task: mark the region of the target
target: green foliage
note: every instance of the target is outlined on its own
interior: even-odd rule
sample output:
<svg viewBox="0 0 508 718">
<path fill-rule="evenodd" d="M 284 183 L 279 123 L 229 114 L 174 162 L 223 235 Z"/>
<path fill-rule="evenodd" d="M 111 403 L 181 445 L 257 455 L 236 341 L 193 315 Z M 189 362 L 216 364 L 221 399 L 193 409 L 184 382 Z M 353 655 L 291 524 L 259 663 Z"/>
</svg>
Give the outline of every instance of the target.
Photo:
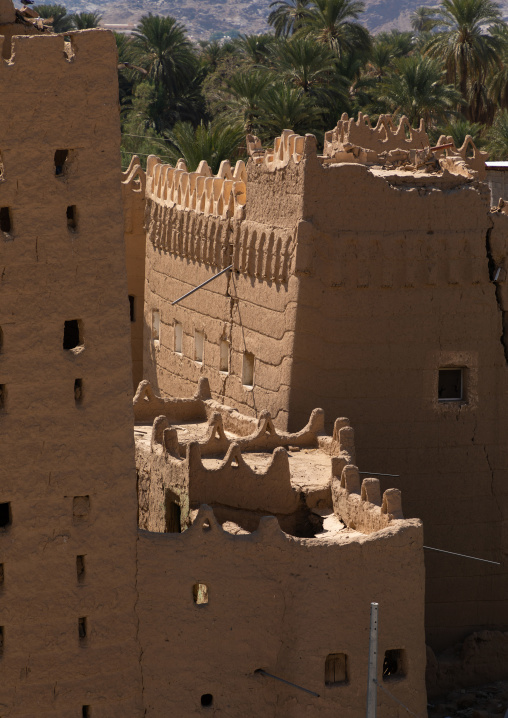
<svg viewBox="0 0 508 718">
<path fill-rule="evenodd" d="M 102 19 L 102 15 L 97 12 L 80 12 L 82 13 L 77 13 L 71 16 L 73 27 L 78 30 L 82 30 L 86 29 L 95 28 L 99 26 Z"/>
<path fill-rule="evenodd" d="M 201 123 L 195 128 L 189 123 L 178 122 L 166 135 L 169 141 L 167 152 L 169 153 L 170 161 L 174 164 L 182 157 L 185 161 L 189 171 L 195 171 L 202 160 L 206 160 L 214 175 L 218 172 L 221 162 L 227 159 L 234 161 L 244 157 L 240 150 L 240 145 L 245 145 L 245 137 L 243 128 L 238 125 L 215 125 Z"/>
<path fill-rule="evenodd" d="M 53 20 L 52 29 L 57 33 L 62 33 L 67 32 L 73 29 L 73 23 L 72 16 L 67 14 L 67 10 L 64 5 L 56 4 L 44 4 L 42 5 L 34 5 L 32 9 L 36 10 L 41 18 Z"/>
<path fill-rule="evenodd" d="M 503 161 L 508 159 L 508 111 L 504 109 L 498 112 L 492 125 L 486 135 L 486 149 L 489 151 L 491 160 Z"/>
</svg>

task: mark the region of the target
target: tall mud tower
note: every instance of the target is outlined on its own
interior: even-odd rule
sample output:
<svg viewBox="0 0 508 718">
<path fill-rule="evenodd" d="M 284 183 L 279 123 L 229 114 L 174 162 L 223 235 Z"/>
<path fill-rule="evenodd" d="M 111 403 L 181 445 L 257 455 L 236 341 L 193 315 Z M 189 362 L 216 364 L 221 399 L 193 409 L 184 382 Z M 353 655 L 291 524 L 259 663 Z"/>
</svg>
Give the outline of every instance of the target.
<svg viewBox="0 0 508 718">
<path fill-rule="evenodd" d="M 12 50 L 0 55 L 0 668 L 0 714 L 8 716 L 123 717 L 140 715 L 141 692 L 135 614 L 136 486 L 133 452 L 129 321 L 119 170 L 119 129 L 115 42 L 110 32 L 95 30 L 72 34 L 68 43 L 63 36 L 13 37 Z"/>
</svg>

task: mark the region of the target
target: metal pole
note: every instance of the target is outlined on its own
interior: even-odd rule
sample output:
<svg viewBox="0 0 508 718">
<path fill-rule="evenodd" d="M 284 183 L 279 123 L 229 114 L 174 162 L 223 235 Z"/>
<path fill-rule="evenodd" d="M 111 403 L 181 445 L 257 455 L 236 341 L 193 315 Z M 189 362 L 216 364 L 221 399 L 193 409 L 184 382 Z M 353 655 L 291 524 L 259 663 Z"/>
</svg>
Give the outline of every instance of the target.
<svg viewBox="0 0 508 718">
<path fill-rule="evenodd" d="M 178 303 L 195 292 L 226 272 L 232 268 L 234 264 L 232 264 L 227 267 L 207 280 L 191 290 L 176 300 L 172 302 L 172 306 Z"/>
<path fill-rule="evenodd" d="M 376 718 L 377 702 L 377 661 L 378 639 L 378 603 L 372 601 L 371 605 L 370 618 L 369 659 L 368 670 L 367 702 L 367 709 L 366 718 Z"/>
</svg>

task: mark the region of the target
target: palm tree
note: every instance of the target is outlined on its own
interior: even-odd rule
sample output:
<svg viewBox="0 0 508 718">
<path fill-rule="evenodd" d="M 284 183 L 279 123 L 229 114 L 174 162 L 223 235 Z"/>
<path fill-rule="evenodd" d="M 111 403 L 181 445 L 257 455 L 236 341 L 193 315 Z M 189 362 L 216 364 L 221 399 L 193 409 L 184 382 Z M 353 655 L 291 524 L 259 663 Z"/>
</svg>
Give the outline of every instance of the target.
<svg viewBox="0 0 508 718">
<path fill-rule="evenodd" d="M 253 70 L 249 72 L 239 72 L 230 77 L 227 83 L 227 89 L 219 93 L 219 98 L 223 103 L 227 113 L 241 123 L 245 133 L 251 133 L 260 110 L 260 103 L 264 92 L 271 81 L 269 73 Z"/>
<path fill-rule="evenodd" d="M 345 52 L 356 50 L 367 52 L 371 46 L 371 38 L 367 29 L 359 23 L 354 22 L 364 10 L 364 3 L 358 0 L 313 0 L 313 5 L 307 12 L 303 27 L 301 32 L 309 32 L 315 35 L 318 41 L 329 45 L 340 58 Z"/>
<path fill-rule="evenodd" d="M 42 5 L 34 5 L 34 10 L 36 10 L 41 18 L 53 20 L 52 27 L 55 33 L 62 33 L 67 32 L 73 29 L 72 16 L 67 14 L 67 10 L 64 5 L 56 4 L 46 4 Z"/>
<path fill-rule="evenodd" d="M 166 135 L 170 143 L 167 151 L 171 161 L 174 165 L 179 158 L 184 158 L 189 171 L 195 171 L 202 160 L 206 160 L 214 175 L 218 172 L 221 162 L 227 159 L 234 160 L 238 158 L 239 147 L 244 141 L 244 129 L 239 125 L 231 124 L 221 126 L 201 123 L 195 130 L 191 123 L 177 123 Z"/>
<path fill-rule="evenodd" d="M 259 35 L 241 35 L 235 42 L 237 49 L 248 65 L 254 66 L 266 64 L 269 54 L 270 48 L 275 41 L 275 36 L 268 34 L 263 34 Z"/>
<path fill-rule="evenodd" d="M 155 86 L 164 85 L 171 94 L 176 94 L 185 87 L 195 72 L 197 63 L 190 42 L 187 37 L 185 28 L 172 17 L 155 16 L 151 14 L 142 17 L 133 34 L 133 48 L 136 62 L 147 70 L 150 78 L 154 80 Z"/>
<path fill-rule="evenodd" d="M 86 29 L 95 28 L 99 26 L 102 19 L 102 15 L 97 12 L 83 12 L 72 15 L 71 16 L 74 29 L 81 30 Z"/>
<path fill-rule="evenodd" d="M 500 161 L 508 159 L 508 111 L 504 109 L 496 114 L 493 124 L 486 136 L 486 147 L 490 154 L 491 159 Z"/>
<path fill-rule="evenodd" d="M 438 136 L 442 134 L 453 137 L 452 138 L 457 149 L 461 147 L 467 135 L 471 136 L 476 146 L 479 147 L 482 143 L 481 133 L 484 128 L 482 124 L 478 123 L 473 123 L 463 118 L 458 118 L 449 122 L 445 126 L 438 128 L 436 133 Z"/>
<path fill-rule="evenodd" d="M 410 20 L 412 29 L 418 34 L 431 32 L 438 24 L 438 21 L 435 16 L 438 9 L 434 7 L 420 6 L 410 14 Z"/>
<path fill-rule="evenodd" d="M 429 125 L 431 120 L 440 118 L 450 112 L 460 97 L 458 91 L 451 85 L 443 83 L 445 72 L 439 62 L 431 58 L 416 55 L 405 58 L 401 58 L 395 61 L 393 69 L 383 82 L 381 88 L 380 99 L 385 102 L 393 113 L 406 114 L 411 124 L 417 123 L 422 117 Z"/>
<path fill-rule="evenodd" d="M 431 39 L 427 46 L 427 53 L 444 64 L 447 75 L 447 81 L 454 84 L 460 88 L 464 104 L 468 105 L 469 88 L 472 82 L 484 84 L 488 70 L 498 63 L 498 54 L 500 47 L 500 40 L 493 32 L 501 23 L 499 6 L 490 0 L 443 0 L 437 16 L 441 30 Z"/>
<path fill-rule="evenodd" d="M 301 29 L 311 0 L 274 0 L 270 4 L 270 8 L 275 8 L 268 14 L 268 24 L 274 27 L 276 38 L 281 37 L 286 38 Z"/>
<path fill-rule="evenodd" d="M 498 58 L 500 66 L 494 66 L 491 70 L 487 79 L 487 85 L 489 97 L 494 103 L 504 109 L 508 109 L 508 25 L 502 25 L 493 32 L 494 36 L 499 40 L 500 46 Z"/>
<path fill-rule="evenodd" d="M 287 41 L 279 43 L 272 48 L 271 54 L 272 66 L 278 76 L 282 77 L 285 81 L 307 93 L 321 88 L 330 81 L 330 76 L 335 70 L 336 66 L 333 53 L 328 46 L 319 44 L 310 36 L 297 36 Z"/>
<path fill-rule="evenodd" d="M 404 32 L 397 30 L 391 30 L 393 31 L 380 33 L 375 37 L 376 43 L 381 43 L 389 48 L 393 58 L 404 57 L 409 55 L 415 49 L 415 40 L 413 34 L 410 32 Z"/>
<path fill-rule="evenodd" d="M 296 134 L 317 133 L 322 127 L 322 110 L 314 105 L 309 96 L 298 89 L 281 82 L 273 84 L 267 88 L 260 100 L 260 112 L 257 122 L 260 134 L 269 140 L 281 134 L 284 129 L 293 129 Z"/>
</svg>

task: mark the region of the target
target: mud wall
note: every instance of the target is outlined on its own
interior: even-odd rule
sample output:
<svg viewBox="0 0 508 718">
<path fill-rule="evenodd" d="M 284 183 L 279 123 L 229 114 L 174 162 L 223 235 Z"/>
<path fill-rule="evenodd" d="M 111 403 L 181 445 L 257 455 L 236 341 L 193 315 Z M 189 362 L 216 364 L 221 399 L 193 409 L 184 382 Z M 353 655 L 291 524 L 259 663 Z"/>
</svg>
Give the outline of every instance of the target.
<svg viewBox="0 0 508 718">
<path fill-rule="evenodd" d="M 0 182 L 0 206 L 9 208 L 10 231 L 0 231 L 0 384 L 3 388 L 0 415 L 0 501 L 2 505 L 0 623 L 2 634 L 0 702 L 4 715 L 28 718 L 38 715 L 81 716 L 86 705 L 94 718 L 141 716 L 141 687 L 135 618 L 136 483 L 132 429 L 130 342 L 121 195 L 116 45 L 112 33 L 100 30 L 73 33 L 70 48 L 60 36 L 14 37 L 11 63 L 0 60 L 0 150 L 5 171 Z M 63 349 L 65 321 L 78 320 L 79 332 L 75 349 Z M 68 150 L 67 161 L 55 163 L 56 150 Z"/>
<path fill-rule="evenodd" d="M 300 284 L 291 382 L 290 423 L 296 427 L 312 406 L 321 405 L 328 420 L 338 414 L 348 416 L 354 428 L 360 470 L 398 474 L 400 478 L 381 478 L 382 485 L 403 489 L 406 515 L 422 517 L 429 546 L 502 562 L 499 567 L 427 552 L 427 597 L 426 620 L 428 641 L 439 650 L 477 629 L 508 627 L 508 591 L 506 514 L 508 509 L 506 444 L 508 372 L 504 346 L 503 317 L 493 278 L 500 259 L 492 258 L 492 245 L 506 247 L 507 228 L 493 225 L 487 185 L 472 185 L 447 176 L 419 180 L 407 175 L 369 172 L 365 167 L 349 165 L 324 167 L 310 158 L 305 167 L 305 213 L 298 230 L 298 253 L 307 271 Z M 439 369 L 445 367 L 462 367 L 464 388 L 462 401 L 438 401 Z"/>
<path fill-rule="evenodd" d="M 379 601 L 379 681 L 418 716 L 427 711 L 424 681 L 425 654 L 423 628 L 423 572 L 421 524 L 417 521 L 401 522 L 367 537 L 357 534 L 341 543 L 291 538 L 281 533 L 275 518 L 263 518 L 257 532 L 249 535 L 231 535 L 219 528 L 210 509 L 202 509 L 192 527 L 182 534 L 155 534 L 139 531 L 138 556 L 140 597 L 138 606 L 146 716 L 161 716 L 170 705 L 175 715 L 203 715 L 202 696 L 211 696 L 214 713 L 234 716 L 296 718 L 312 715 L 335 718 L 339 706 L 344 718 L 364 718 L 368 655 L 370 601 Z M 334 685 L 325 685 L 325 665 L 329 654 L 346 654 L 347 679 Z M 405 676 L 383 682 L 381 665 L 386 650 L 401 649 Z M 382 718 L 406 717 L 407 711 L 379 690 L 378 715 Z M 318 698 L 254 672 L 259 668 L 320 694 Z M 198 583 L 207 586 L 208 603 L 196 604 L 193 598 L 193 587 Z"/>
</svg>

